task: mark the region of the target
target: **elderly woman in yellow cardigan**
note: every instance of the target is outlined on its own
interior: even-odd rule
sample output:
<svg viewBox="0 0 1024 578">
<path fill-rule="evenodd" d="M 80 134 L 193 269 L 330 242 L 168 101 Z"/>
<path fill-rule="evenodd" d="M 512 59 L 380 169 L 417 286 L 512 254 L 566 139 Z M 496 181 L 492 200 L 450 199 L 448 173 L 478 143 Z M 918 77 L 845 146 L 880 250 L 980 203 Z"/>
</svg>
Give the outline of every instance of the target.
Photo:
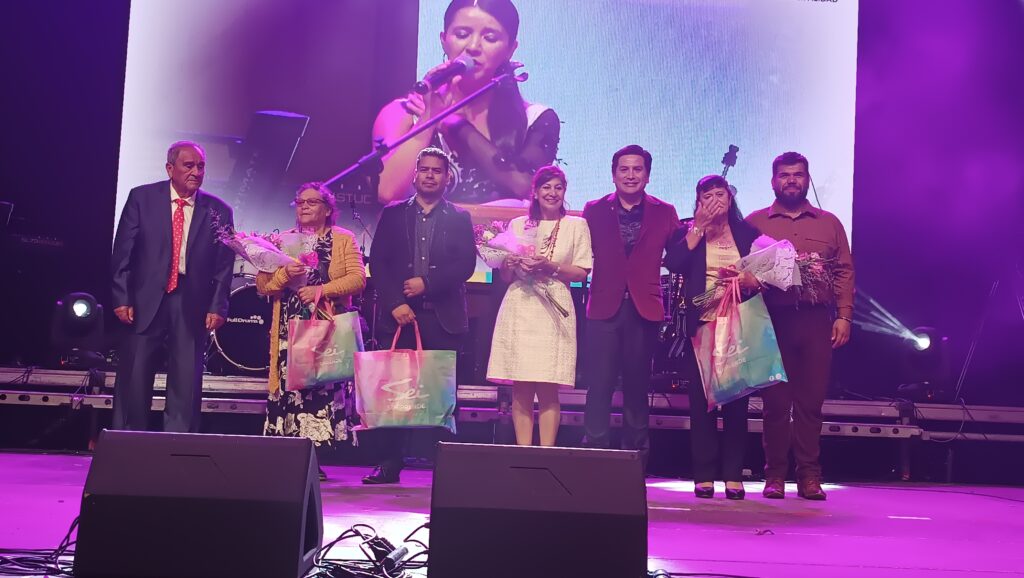
<svg viewBox="0 0 1024 578">
<path fill-rule="evenodd" d="M 269 380 L 269 394 L 264 434 L 309 438 L 318 447 L 347 439 L 344 406 L 347 383 L 342 383 L 306 389 L 286 390 L 287 370 L 288 319 L 310 319 L 313 313 L 312 304 L 318 289 L 322 288 L 323 301 L 333 302 L 336 313 L 346 311 L 352 305 L 352 296 L 363 291 L 366 276 L 361 254 L 353 233 L 334 224 L 337 211 L 335 196 L 322 183 L 312 182 L 300 186 L 293 204 L 296 211 L 296 229 L 316 235 L 315 249 L 319 264 L 313 268 L 295 264 L 280 268 L 274 273 L 259 273 L 256 280 L 259 294 L 273 296 L 273 314 L 271 326 L 271 364 Z M 296 291 L 292 281 L 304 275 L 307 283 Z M 327 478 L 321 469 L 321 479 Z"/>
</svg>

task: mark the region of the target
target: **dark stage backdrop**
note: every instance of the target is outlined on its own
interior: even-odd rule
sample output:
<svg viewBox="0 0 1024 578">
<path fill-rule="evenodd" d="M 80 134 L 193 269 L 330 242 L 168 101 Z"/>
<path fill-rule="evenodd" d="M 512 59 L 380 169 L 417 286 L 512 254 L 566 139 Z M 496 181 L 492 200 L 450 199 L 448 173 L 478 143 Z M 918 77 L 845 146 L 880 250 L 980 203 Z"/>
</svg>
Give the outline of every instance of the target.
<svg viewBox="0 0 1024 578">
<path fill-rule="evenodd" d="M 949 337 L 951 380 L 957 379 L 978 326 L 987 317 L 962 390 L 967 403 L 1024 405 L 1024 310 L 1014 296 L 1024 294 L 1022 218 L 1024 214 L 1024 39 L 1024 2 L 1017 0 L 862 0 L 860 14 L 854 194 L 854 248 L 859 286 L 909 327 L 932 326 Z M 837 371 L 851 388 L 874 395 L 894 395 L 894 387 L 909 377 L 901 374 L 907 348 L 899 339 L 858 333 L 848 351 L 843 351 Z M 988 294 L 996 280 L 1003 280 L 991 303 Z"/>
<path fill-rule="evenodd" d="M 71 0 L 5 2 L 0 25 L 0 61 L 5 72 L 0 96 L 2 121 L 0 132 L 0 200 L 14 204 L 9 224 L 0 219 L 4 282 L 0 283 L 0 361 L 36 364 L 54 361 L 48 350 L 48 333 L 53 305 L 60 296 L 71 291 L 89 291 L 104 300 L 109 292 L 108 268 L 111 242 L 128 24 L 129 1 L 82 2 Z"/>
<path fill-rule="evenodd" d="M 1003 279 L 964 390 L 968 403 L 1024 403 L 1020 309 L 1010 292 L 1022 245 L 1019 232 L 1024 188 L 1024 22 L 1024 5 L 1018 0 L 860 0 L 854 193 L 855 247 L 860 285 L 909 327 L 931 324 L 950 337 L 952 373 L 959 371 L 995 280 Z M 4 230 L 0 362 L 50 363 L 47 334 L 53 300 L 69 290 L 87 290 L 107 299 L 107 264 L 112 233 L 129 14 L 127 0 L 87 3 L 69 0 L 11 2 L 0 26 L 0 52 L 4 73 L 4 129 L 0 136 L 0 199 L 16 204 L 11 222 Z M 353 102 L 312 116 L 307 135 L 319 134 L 332 146 L 316 151 L 297 150 L 295 166 L 309 166 L 308 174 L 324 175 L 323 168 L 344 165 L 365 152 L 373 113 L 383 102 L 402 93 L 414 79 L 417 2 L 322 2 L 332 10 L 354 9 L 360 18 L 338 18 L 329 28 L 316 21 L 279 35 L 270 1 L 265 12 L 244 17 L 266 31 L 266 46 L 237 57 L 250 73 L 314 42 L 364 54 L 378 73 L 370 84 L 345 81 L 365 77 L 322 54 L 316 75 L 293 72 L 283 78 L 274 102 L 248 102 L 248 109 L 298 110 L 288 95 L 327 94 L 326 101 Z M 873 396 L 891 395 L 900 381 L 903 345 L 897 339 L 858 333 L 852 346 L 839 356 L 837 389 Z M 216 71 L 197 62 L 193 67 L 170 66 L 152 72 L 157 78 L 178 78 L 185 87 L 191 75 Z M 249 114 L 214 119 L 220 136 L 244 136 Z M 246 98 L 247 88 L 240 83 L 231 98 Z M 408 30 L 406 35 L 385 35 L 385 30 Z M 348 94 L 357 83 L 364 92 Z M 211 63 L 224 55 L 210 54 Z"/>
</svg>

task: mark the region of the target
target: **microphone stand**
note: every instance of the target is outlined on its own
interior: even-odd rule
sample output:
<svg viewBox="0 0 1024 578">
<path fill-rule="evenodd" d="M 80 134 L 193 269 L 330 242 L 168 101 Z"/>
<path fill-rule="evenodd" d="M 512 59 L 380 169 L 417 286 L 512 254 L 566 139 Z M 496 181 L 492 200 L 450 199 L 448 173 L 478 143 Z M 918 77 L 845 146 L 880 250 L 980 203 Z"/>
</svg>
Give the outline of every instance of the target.
<svg viewBox="0 0 1024 578">
<path fill-rule="evenodd" d="M 347 178 L 357 173 L 362 173 L 379 179 L 379 175 L 383 170 L 383 157 L 396 148 L 422 133 L 433 128 L 447 117 L 461 109 L 471 102 L 500 85 L 515 82 L 524 82 L 529 76 L 525 72 L 517 74 L 514 70 L 494 77 L 485 85 L 442 111 L 426 122 L 416 124 L 408 132 L 392 142 L 386 143 L 381 139 L 375 140 L 373 151 L 362 157 L 352 165 L 325 181 L 325 185 L 329 187 L 334 183 Z"/>
<path fill-rule="evenodd" d="M 426 122 L 416 124 L 406 133 L 392 142 L 387 143 L 382 139 L 376 139 L 372 151 L 359 159 L 355 163 L 323 182 L 329 188 L 332 184 L 360 174 L 370 178 L 371 190 L 376 191 L 383 168 L 383 159 L 388 153 L 427 130 L 431 130 L 447 117 L 502 84 L 524 82 L 528 77 L 527 72 L 517 73 L 513 70 L 494 77 L 487 84 L 448 107 Z M 363 230 L 363 234 L 373 241 L 373 237 L 357 210 L 354 195 L 349 200 L 353 219 Z M 375 338 L 377 315 L 377 301 L 375 298 L 369 330 L 372 342 Z M 365 263 L 367 256 L 365 252 L 366 242 L 361 247 Z"/>
</svg>

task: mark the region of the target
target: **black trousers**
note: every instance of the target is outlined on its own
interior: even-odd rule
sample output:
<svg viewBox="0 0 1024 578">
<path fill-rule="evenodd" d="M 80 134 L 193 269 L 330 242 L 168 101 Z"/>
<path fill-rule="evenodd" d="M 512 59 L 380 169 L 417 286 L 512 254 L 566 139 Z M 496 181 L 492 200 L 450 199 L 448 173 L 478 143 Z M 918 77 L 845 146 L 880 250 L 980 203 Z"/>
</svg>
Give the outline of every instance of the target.
<svg viewBox="0 0 1024 578">
<path fill-rule="evenodd" d="M 588 360 L 587 391 L 584 421 L 585 434 L 584 445 L 588 447 L 607 448 L 610 444 L 610 418 L 613 391 L 621 374 L 623 397 L 623 427 L 621 445 L 623 449 L 640 450 L 645 456 L 649 448 L 649 394 L 653 355 L 658 323 L 642 318 L 631 300 L 625 299 L 616 315 L 606 320 L 587 319 Z"/>
<path fill-rule="evenodd" d="M 166 343 L 168 353 L 166 396 L 163 429 L 168 432 L 198 432 L 200 424 L 203 363 L 204 353 L 209 337 L 203 329 L 197 332 L 186 321 L 181 289 L 165 295 L 151 324 L 143 333 L 130 333 L 121 349 L 115 384 L 112 425 L 113 429 L 145 431 L 148 427 L 148 419 L 152 402 L 156 364 L 156 355 Z"/>
<path fill-rule="evenodd" d="M 400 428 L 382 428 L 360 433 L 360 441 L 375 457 L 379 465 L 389 472 L 399 473 L 404 466 L 404 457 L 411 442 L 416 438 L 425 443 L 436 444 L 437 440 L 444 430 L 440 428 L 434 429 Z M 443 328 L 433 310 L 416 310 L 416 317 L 424 349 L 459 351 L 465 334 L 452 334 Z M 398 349 L 416 349 L 415 333 L 411 326 L 402 329 L 397 345 Z M 383 348 L 390 348 L 395 333 L 381 332 L 378 336 L 379 345 Z"/>
<path fill-rule="evenodd" d="M 705 393 L 700 380 L 689 384 L 688 389 L 690 408 L 692 469 L 695 483 L 708 482 L 717 480 L 732 481 L 742 481 L 742 476 L 748 420 L 748 397 L 741 398 L 709 412 Z M 684 362 L 691 366 L 687 374 L 699 377 L 692 345 L 687 345 Z M 723 430 L 720 434 L 717 428 L 717 420 L 720 415 L 723 420 Z"/>
</svg>

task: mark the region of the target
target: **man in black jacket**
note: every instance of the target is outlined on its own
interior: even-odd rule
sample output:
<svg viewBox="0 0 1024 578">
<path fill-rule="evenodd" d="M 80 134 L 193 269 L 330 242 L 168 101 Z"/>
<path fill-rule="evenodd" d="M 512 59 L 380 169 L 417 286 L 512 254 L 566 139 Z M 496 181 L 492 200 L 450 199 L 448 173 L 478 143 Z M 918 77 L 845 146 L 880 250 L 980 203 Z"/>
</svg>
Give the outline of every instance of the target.
<svg viewBox="0 0 1024 578">
<path fill-rule="evenodd" d="M 427 147 L 418 156 L 413 185 L 417 193 L 410 199 L 393 203 L 383 209 L 377 226 L 369 260 L 372 283 L 378 294 L 382 313 L 377 326 L 378 341 L 383 346 L 389 346 L 396 332 L 415 321 L 419 328 L 424 349 L 449 350 L 458 351 L 463 336 L 468 330 L 465 282 L 473 275 L 476 259 L 474 235 L 469 214 L 443 199 L 450 175 L 450 160 L 441 149 Z M 375 431 L 371 436 L 380 458 L 378 467 L 362 481 L 368 484 L 397 483 L 403 463 L 403 451 L 412 430 L 394 428 Z M 415 349 L 415 334 L 410 328 L 403 330 L 398 340 L 398 348 Z"/>
</svg>

